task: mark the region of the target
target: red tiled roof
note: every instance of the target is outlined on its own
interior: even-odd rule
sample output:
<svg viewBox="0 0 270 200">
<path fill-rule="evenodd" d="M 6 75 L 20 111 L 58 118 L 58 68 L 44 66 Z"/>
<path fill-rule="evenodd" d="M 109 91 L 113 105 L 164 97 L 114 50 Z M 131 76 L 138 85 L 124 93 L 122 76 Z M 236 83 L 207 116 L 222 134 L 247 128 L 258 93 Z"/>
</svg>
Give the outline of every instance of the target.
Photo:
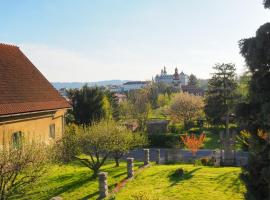
<svg viewBox="0 0 270 200">
<path fill-rule="evenodd" d="M 69 103 L 57 92 L 49 82 L 30 61 L 20 50 L 18 47 L 12 45 L 0 44 L 0 115 L 4 115 L 22 113 L 40 111 L 57 109 L 70 107 Z"/>
</svg>

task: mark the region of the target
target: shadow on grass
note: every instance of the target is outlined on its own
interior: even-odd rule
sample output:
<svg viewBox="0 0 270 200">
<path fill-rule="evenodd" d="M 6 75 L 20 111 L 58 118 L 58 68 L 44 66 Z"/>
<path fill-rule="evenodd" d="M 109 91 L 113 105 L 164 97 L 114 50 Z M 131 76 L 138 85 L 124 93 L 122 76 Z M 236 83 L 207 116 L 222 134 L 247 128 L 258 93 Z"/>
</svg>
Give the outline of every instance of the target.
<svg viewBox="0 0 270 200">
<path fill-rule="evenodd" d="M 183 176 L 180 176 L 173 171 L 169 176 L 170 183 L 171 182 L 172 182 L 170 186 L 168 187 L 172 187 L 179 183 L 181 181 L 183 181 L 188 180 L 192 178 L 194 173 L 202 168 L 200 167 L 198 168 L 196 168 L 188 172 L 184 172 Z"/>
<path fill-rule="evenodd" d="M 62 185 L 59 185 L 58 187 L 50 189 L 46 195 L 47 196 L 44 196 L 40 199 L 50 199 L 53 197 L 57 196 L 61 196 L 62 193 L 67 192 L 71 192 L 76 190 L 86 184 L 96 179 L 96 178 L 90 175 L 88 175 L 84 173 L 83 173 L 78 176 L 76 176 L 76 180 L 72 181 Z M 69 175 L 65 175 L 59 176 L 50 180 L 52 181 L 61 183 L 69 180 L 73 180 L 71 179 L 74 178 L 74 175 L 70 174 Z M 40 192 L 41 191 L 36 191 L 38 192 L 31 193 L 28 195 L 27 195 L 29 199 L 32 199 L 36 194 Z M 96 194 L 92 194 L 93 196 Z"/>
<path fill-rule="evenodd" d="M 232 190 L 234 192 L 240 192 L 241 188 L 241 181 L 239 176 L 234 172 L 226 172 L 228 173 L 224 173 L 216 177 L 216 179 L 217 183 L 222 184 L 223 187 L 221 188 L 224 188 L 224 192 L 229 191 L 227 190 Z M 235 177 L 232 177 L 232 173 L 234 175 L 235 173 Z M 219 189 L 219 187 L 218 187 L 214 189 Z"/>
</svg>

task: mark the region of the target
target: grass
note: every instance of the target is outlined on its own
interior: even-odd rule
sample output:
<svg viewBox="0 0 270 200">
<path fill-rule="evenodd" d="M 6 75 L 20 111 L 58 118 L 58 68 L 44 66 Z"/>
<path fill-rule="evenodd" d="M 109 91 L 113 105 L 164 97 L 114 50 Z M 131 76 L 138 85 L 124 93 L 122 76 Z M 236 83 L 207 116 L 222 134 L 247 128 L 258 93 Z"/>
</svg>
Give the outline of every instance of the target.
<svg viewBox="0 0 270 200">
<path fill-rule="evenodd" d="M 200 167 L 195 167 L 192 165 L 175 164 L 177 165 L 156 165 L 146 169 L 141 173 L 136 176 L 134 180 L 128 183 L 115 197 L 116 200 L 173 200 L 177 199 L 186 200 L 199 200 L 203 199 L 212 200 L 231 200 L 229 199 L 239 200 L 244 199 L 243 193 L 245 189 L 239 178 L 240 168 L 234 167 L 229 167 L 219 168 L 199 166 Z M 174 175 L 174 171 L 180 167 L 184 169 L 186 172 L 184 176 L 180 178 Z"/>
<path fill-rule="evenodd" d="M 195 167 L 187 164 L 176 164 L 172 165 L 153 165 L 137 174 L 134 179 L 127 184 L 120 192 L 116 194 L 115 199 L 120 200 L 159 200 L 163 199 L 170 200 L 178 199 L 187 200 L 205 199 L 210 200 L 227 200 L 232 199 L 237 200 L 243 199 L 243 193 L 245 189 L 239 178 L 240 168 L 234 167 L 229 167 L 219 168 L 199 166 Z M 73 200 L 94 199 L 98 199 L 98 183 L 97 179 L 92 177 L 92 172 L 77 161 L 69 164 L 65 164 L 61 165 L 53 164 L 48 165 L 48 172 L 36 183 L 27 189 L 25 195 L 21 198 L 16 197 L 12 199 L 19 199 L 24 200 L 33 199 L 46 200 L 56 196 L 60 196 L 64 199 Z M 126 177 L 126 162 L 121 162 L 119 167 L 115 167 L 113 161 L 108 161 L 101 171 L 108 172 L 108 183 L 110 191 L 122 180 Z M 184 176 L 180 178 L 174 175 L 174 171 L 179 168 L 183 168 L 186 172 Z M 143 163 L 135 163 L 135 171 L 139 166 Z"/>
<path fill-rule="evenodd" d="M 69 200 L 88 199 L 97 199 L 98 195 L 98 185 L 97 178 L 92 177 L 93 173 L 88 168 L 83 166 L 77 161 L 68 164 L 58 165 L 54 164 L 48 165 L 48 172 L 41 177 L 40 181 L 31 186 L 31 188 L 27 188 L 25 195 L 21 198 L 17 197 L 13 199 L 21 199 L 25 200 L 32 199 L 47 200 L 55 196 L 60 196 L 64 198 Z M 126 163 L 122 162 L 119 167 L 115 167 L 113 162 L 108 161 L 104 167 L 102 167 L 101 171 L 108 172 L 108 184 L 110 189 L 114 188 L 116 184 L 126 177 Z M 139 163 L 135 163 L 135 169 L 139 167 Z"/>
</svg>

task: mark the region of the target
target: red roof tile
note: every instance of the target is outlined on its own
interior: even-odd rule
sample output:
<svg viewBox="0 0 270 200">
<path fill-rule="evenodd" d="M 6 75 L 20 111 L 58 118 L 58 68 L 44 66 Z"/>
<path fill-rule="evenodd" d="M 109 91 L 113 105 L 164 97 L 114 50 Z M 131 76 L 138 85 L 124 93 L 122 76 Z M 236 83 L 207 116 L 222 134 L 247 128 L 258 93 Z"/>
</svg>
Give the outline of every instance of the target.
<svg viewBox="0 0 270 200">
<path fill-rule="evenodd" d="M 4 115 L 40 111 L 49 110 L 62 108 L 66 108 L 70 107 L 69 103 L 57 92 L 49 82 L 30 61 L 20 50 L 18 47 L 12 45 L 0 44 L 0 115 Z"/>
</svg>

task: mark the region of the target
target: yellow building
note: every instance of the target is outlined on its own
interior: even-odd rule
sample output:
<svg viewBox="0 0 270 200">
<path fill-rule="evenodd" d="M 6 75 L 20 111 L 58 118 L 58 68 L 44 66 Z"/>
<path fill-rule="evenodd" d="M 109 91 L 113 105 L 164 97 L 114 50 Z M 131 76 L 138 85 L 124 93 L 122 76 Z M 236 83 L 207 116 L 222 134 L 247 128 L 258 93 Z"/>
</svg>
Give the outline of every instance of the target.
<svg viewBox="0 0 270 200">
<path fill-rule="evenodd" d="M 48 144 L 56 140 L 62 136 L 64 129 L 65 120 L 64 119 L 66 111 L 70 108 L 69 104 L 53 87 L 49 82 L 20 50 L 18 47 L 12 45 L 0 44 L 0 145 L 17 145 L 23 139 L 27 141 L 38 141 Z"/>
</svg>

